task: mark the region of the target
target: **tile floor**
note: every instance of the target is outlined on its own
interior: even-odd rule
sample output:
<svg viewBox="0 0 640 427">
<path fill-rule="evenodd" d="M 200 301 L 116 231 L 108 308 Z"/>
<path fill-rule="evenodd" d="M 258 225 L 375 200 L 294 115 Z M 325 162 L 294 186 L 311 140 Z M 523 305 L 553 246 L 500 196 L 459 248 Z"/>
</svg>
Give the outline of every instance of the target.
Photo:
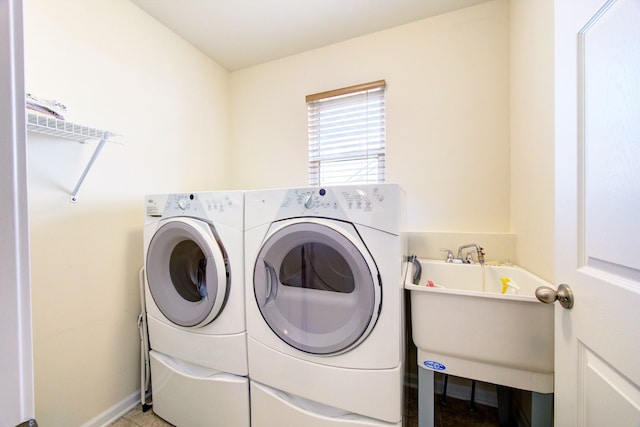
<svg viewBox="0 0 640 427">
<path fill-rule="evenodd" d="M 137 406 L 122 417 L 109 425 L 109 427 L 141 427 L 139 426 L 148 427 L 171 427 L 173 424 L 168 423 L 161 418 L 155 415 L 151 409 L 145 412 L 142 411 L 142 407 L 139 403 Z"/>
<path fill-rule="evenodd" d="M 440 405 L 438 396 L 436 396 L 435 413 L 435 427 L 499 427 L 497 408 L 476 404 L 476 411 L 472 412 L 468 410 L 466 401 L 455 399 L 448 397 L 446 405 Z M 109 426 L 111 427 L 171 427 L 172 425 L 155 415 L 151 409 L 144 413 L 139 405 Z M 405 422 L 406 427 L 418 427 L 417 410 L 417 389 L 406 389 Z"/>
</svg>

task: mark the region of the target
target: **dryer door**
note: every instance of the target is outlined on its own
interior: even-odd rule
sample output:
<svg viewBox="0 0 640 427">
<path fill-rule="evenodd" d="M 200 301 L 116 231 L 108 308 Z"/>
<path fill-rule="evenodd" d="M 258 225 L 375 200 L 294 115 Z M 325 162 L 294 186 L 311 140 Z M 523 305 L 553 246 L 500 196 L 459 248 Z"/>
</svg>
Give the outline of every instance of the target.
<svg viewBox="0 0 640 427">
<path fill-rule="evenodd" d="M 258 307 L 267 324 L 279 338 L 296 349 L 313 354 L 334 354 L 346 351 L 359 343 L 369 334 L 377 319 L 382 298 L 379 274 L 371 256 L 352 225 L 328 220 L 297 220 L 282 224 L 271 231 L 261 248 L 254 269 L 254 293 Z"/>
<path fill-rule="evenodd" d="M 229 281 L 228 262 L 225 252 L 211 225 L 201 221 L 188 218 L 174 218 L 167 221 L 157 229 L 150 241 L 145 262 L 146 273 L 149 290 L 156 304 L 165 317 L 177 325 L 185 327 L 199 327 L 210 323 L 222 310 L 228 294 Z"/>
</svg>

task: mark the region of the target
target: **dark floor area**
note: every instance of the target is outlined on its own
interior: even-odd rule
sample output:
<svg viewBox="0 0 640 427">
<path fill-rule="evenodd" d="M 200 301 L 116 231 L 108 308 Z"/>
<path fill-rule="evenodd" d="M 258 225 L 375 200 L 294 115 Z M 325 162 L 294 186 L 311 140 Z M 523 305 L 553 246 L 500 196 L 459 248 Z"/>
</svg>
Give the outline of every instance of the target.
<svg viewBox="0 0 640 427">
<path fill-rule="evenodd" d="M 499 427 L 498 414 L 497 408 L 496 408 L 475 403 L 475 410 L 471 411 L 468 406 L 470 402 L 448 397 L 445 404 L 440 403 L 440 395 L 436 395 L 435 400 L 435 427 Z M 417 389 L 408 387 L 405 391 L 406 395 L 406 406 L 405 413 L 406 427 L 418 427 Z"/>
</svg>

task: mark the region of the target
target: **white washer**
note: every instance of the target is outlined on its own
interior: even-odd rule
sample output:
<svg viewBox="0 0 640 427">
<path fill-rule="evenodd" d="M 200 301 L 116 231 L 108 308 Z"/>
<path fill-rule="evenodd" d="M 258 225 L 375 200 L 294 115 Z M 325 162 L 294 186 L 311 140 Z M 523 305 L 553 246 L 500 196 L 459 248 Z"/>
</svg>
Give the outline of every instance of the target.
<svg viewBox="0 0 640 427">
<path fill-rule="evenodd" d="M 405 217 L 405 197 L 401 187 L 390 184 L 253 191 L 245 192 L 245 271 L 249 369 L 251 381 L 252 427 L 283 426 L 385 426 L 402 424 L 404 337 L 403 276 L 406 248 L 403 230 Z"/>
<path fill-rule="evenodd" d="M 243 220 L 244 214 L 244 194 L 240 192 L 202 192 L 181 194 L 149 195 L 145 197 L 144 260 L 146 277 L 145 290 L 150 347 L 153 411 L 174 425 L 185 426 L 219 425 L 250 426 L 250 414 L 244 292 Z"/>
</svg>

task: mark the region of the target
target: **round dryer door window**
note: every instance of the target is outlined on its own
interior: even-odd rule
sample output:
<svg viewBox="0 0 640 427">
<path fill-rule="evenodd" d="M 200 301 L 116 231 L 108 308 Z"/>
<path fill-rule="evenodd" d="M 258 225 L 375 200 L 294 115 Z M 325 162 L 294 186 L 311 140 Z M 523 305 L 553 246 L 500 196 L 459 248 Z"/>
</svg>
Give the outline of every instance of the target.
<svg viewBox="0 0 640 427">
<path fill-rule="evenodd" d="M 265 321 L 277 336 L 291 346 L 305 352 L 316 354 L 333 354 L 345 351 L 356 345 L 367 336 L 375 324 L 381 302 L 381 293 L 378 273 L 371 257 L 363 243 L 357 239 L 357 233 L 351 224 L 330 225 L 319 222 L 295 221 L 291 224 L 280 227 L 267 238 L 260 251 L 254 269 L 254 291 L 257 304 Z"/>
<path fill-rule="evenodd" d="M 187 218 L 176 218 L 168 221 L 158 228 L 149 243 L 145 266 L 149 290 L 157 306 L 164 316 L 172 322 L 182 327 L 194 327 L 203 326 L 211 322 L 223 309 L 229 286 L 228 262 L 223 248 L 216 237 L 214 229 L 207 223 Z"/>
</svg>

